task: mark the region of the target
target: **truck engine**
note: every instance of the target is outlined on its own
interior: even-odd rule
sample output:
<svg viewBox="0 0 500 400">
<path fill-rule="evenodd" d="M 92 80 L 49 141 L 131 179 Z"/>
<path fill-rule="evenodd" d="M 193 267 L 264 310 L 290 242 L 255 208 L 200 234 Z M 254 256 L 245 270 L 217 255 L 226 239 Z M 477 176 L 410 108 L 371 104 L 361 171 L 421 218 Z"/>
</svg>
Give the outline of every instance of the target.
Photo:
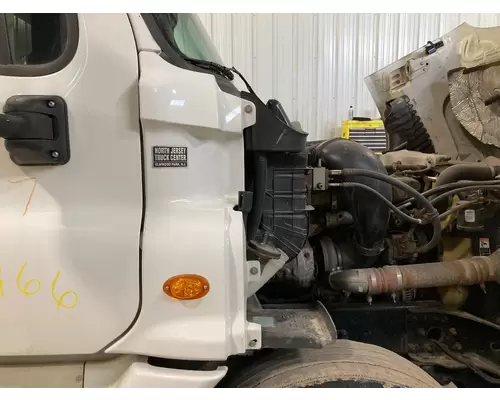
<svg viewBox="0 0 500 400">
<path fill-rule="evenodd" d="M 447 308 L 460 308 L 467 303 L 469 286 L 478 285 L 485 291 L 485 285 L 497 280 L 498 254 L 494 251 L 500 246 L 497 227 L 499 220 L 500 160 L 490 158 L 481 163 L 453 162 L 448 156 L 405 150 L 387 152 L 379 156 L 360 144 L 342 138 L 316 142 L 307 142 L 303 152 L 296 154 L 271 154 L 269 159 L 263 151 L 252 160 L 257 172 L 253 181 L 256 188 L 265 187 L 260 203 L 255 204 L 247 219 L 250 258 L 280 258 L 280 251 L 287 254 L 289 261 L 259 293 L 264 302 L 281 299 L 292 302 L 311 296 L 327 297 L 329 302 L 411 302 L 420 299 L 438 300 Z M 278 101 L 273 103 L 280 110 Z"/>
<path fill-rule="evenodd" d="M 385 124 L 388 132 L 389 150 L 379 156 L 359 143 L 339 138 L 321 141 L 308 141 L 299 124 L 291 122 L 278 101 L 261 102 L 249 87 L 249 93 L 242 92 L 242 97 L 256 104 L 257 123 L 244 131 L 245 149 L 246 191 L 241 193 L 237 209 L 243 212 L 247 231 L 248 259 L 259 261 L 260 274 L 264 275 L 269 260 L 281 260 L 284 265 L 268 272 L 273 277 L 262 287 L 258 287 L 253 300 L 263 307 L 281 307 L 318 301 L 325 305 L 337 328 L 338 337 L 379 345 L 403 355 L 423 368 L 442 384 L 464 381 L 463 386 L 499 385 L 500 342 L 498 338 L 500 327 L 500 213 L 500 159 L 489 155 L 479 160 L 452 159 L 450 155 L 436 153 L 434 143 L 406 94 L 386 103 Z"/>
<path fill-rule="evenodd" d="M 342 139 L 308 144 L 309 172 L 304 196 L 311 200 L 307 203 L 308 234 L 303 249 L 277 274 L 275 285 L 287 282 L 303 290 L 315 288 L 315 293 L 333 300 L 351 302 L 410 302 L 419 299 L 438 299 L 447 308 L 460 308 L 467 302 L 469 286 L 480 285 L 484 292 L 487 282 L 497 282 L 497 264 L 499 200 L 499 166 L 486 163 L 452 163 L 445 155 L 427 154 L 404 150 L 377 156 L 362 145 Z M 274 232 L 265 231 L 264 236 L 278 247 L 285 241 L 278 238 L 273 242 Z M 290 290 L 283 290 L 282 295 L 285 299 Z"/>
</svg>

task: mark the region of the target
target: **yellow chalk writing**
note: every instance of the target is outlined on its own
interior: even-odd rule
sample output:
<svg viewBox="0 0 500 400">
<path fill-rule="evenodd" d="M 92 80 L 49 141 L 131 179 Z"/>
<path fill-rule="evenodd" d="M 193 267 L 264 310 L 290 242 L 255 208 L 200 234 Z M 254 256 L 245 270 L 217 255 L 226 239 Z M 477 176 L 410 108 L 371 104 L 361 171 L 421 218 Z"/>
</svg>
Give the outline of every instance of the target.
<svg viewBox="0 0 500 400">
<path fill-rule="evenodd" d="M 57 309 L 61 308 L 72 309 L 78 304 L 78 294 L 72 290 L 68 290 L 59 295 L 56 294 L 56 286 L 62 271 L 58 271 L 52 281 L 51 290 L 52 297 L 56 303 Z M 17 275 L 16 282 L 17 289 L 26 296 L 31 296 L 39 292 L 41 288 L 41 282 L 37 279 L 30 279 L 23 284 L 23 275 L 27 266 L 27 261 L 20 268 Z M 0 278 L 0 297 L 4 297 L 4 282 L 2 278 Z M 68 301 L 67 296 L 70 296 L 70 301 L 72 295 L 73 302 Z M 0 266 L 0 275 L 3 269 Z"/>
<path fill-rule="evenodd" d="M 33 295 L 39 291 L 41 287 L 40 281 L 37 279 L 32 279 L 26 282 L 24 286 L 24 287 L 21 288 L 21 281 L 22 275 L 26 267 L 27 263 L 25 262 L 21 267 L 18 273 L 16 281 L 17 287 L 20 292 L 27 296 Z M 32 283 L 36 284 L 36 290 L 34 290 L 30 291 L 29 288 Z"/>
<path fill-rule="evenodd" d="M 59 296 L 56 295 L 55 291 L 55 287 L 59 278 L 60 274 L 60 271 L 58 271 L 52 283 L 52 296 L 55 301 L 56 301 L 58 310 L 61 307 L 69 309 L 73 308 L 77 305 L 78 301 L 78 296 L 76 292 L 69 290 L 64 292 Z M 71 304 L 65 304 L 63 300 L 67 295 L 72 295 L 73 297 L 73 303 Z"/>
</svg>

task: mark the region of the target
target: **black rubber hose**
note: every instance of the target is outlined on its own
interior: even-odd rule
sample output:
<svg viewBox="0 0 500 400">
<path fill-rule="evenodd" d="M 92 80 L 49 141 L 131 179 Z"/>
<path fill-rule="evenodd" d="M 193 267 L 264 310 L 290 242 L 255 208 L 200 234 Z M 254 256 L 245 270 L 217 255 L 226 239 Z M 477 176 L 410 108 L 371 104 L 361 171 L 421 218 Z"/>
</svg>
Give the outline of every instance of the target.
<svg viewBox="0 0 500 400">
<path fill-rule="evenodd" d="M 256 153 L 254 160 L 254 170 L 255 172 L 253 186 L 253 202 L 251 211 L 248 216 L 247 233 L 247 241 L 253 240 L 255 237 L 263 216 L 266 187 L 267 173 L 267 160 L 266 156 L 260 153 Z"/>
<path fill-rule="evenodd" d="M 383 181 L 399 188 L 409 194 L 414 196 L 418 202 L 428 210 L 431 215 L 437 215 L 437 211 L 430 201 L 415 189 L 405 183 L 390 176 L 379 173 L 374 171 L 358 169 L 345 169 L 338 171 L 331 171 L 332 176 L 338 175 L 347 176 L 362 176 L 369 177 L 374 179 Z"/>
<path fill-rule="evenodd" d="M 372 188 L 366 185 L 356 182 L 343 182 L 341 183 L 332 183 L 328 186 L 333 187 L 354 187 L 363 189 L 371 193 L 379 198 L 396 214 L 403 219 L 410 223 L 415 224 L 421 225 L 423 224 L 422 220 L 410 216 L 406 214 L 399 209 L 382 195 L 378 192 Z"/>
<path fill-rule="evenodd" d="M 451 190 L 440 195 L 430 201 L 433 205 L 443 201 L 452 196 L 458 193 L 474 190 L 481 190 L 500 191 L 500 185 L 478 185 L 474 186 L 470 186 L 458 188 Z"/>
<path fill-rule="evenodd" d="M 495 168 L 481 164 L 456 164 L 445 169 L 439 176 L 436 181 L 436 187 L 446 184 L 463 180 L 481 181 L 490 180 L 495 177 Z"/>
<path fill-rule="evenodd" d="M 412 151 L 417 151 L 425 153 L 435 153 L 435 149 L 429 134 L 424 126 L 422 121 L 413 106 L 408 96 L 403 96 L 389 102 L 384 113 L 383 118 L 388 140 L 388 147 L 391 151 L 398 147 L 401 143 L 406 143 L 406 149 Z"/>
<path fill-rule="evenodd" d="M 486 181 L 464 181 L 445 184 L 441 186 L 435 187 L 426 191 L 421 193 L 423 196 L 428 197 L 433 195 L 437 195 L 452 189 L 470 186 L 493 185 L 500 185 L 500 180 L 490 180 Z M 403 208 L 409 205 L 416 200 L 414 198 L 410 198 L 406 200 L 401 204 L 397 208 Z"/>
<path fill-rule="evenodd" d="M 451 183 L 465 180 L 474 181 L 486 181 L 494 179 L 499 169 L 498 166 L 497 168 L 482 164 L 456 164 L 445 169 L 438 177 L 435 184 L 435 188 Z M 440 212 L 444 212 L 447 207 L 447 203 L 444 197 L 441 201 L 433 203 Z"/>
<path fill-rule="evenodd" d="M 440 186 L 435 187 L 424 192 L 422 194 L 427 197 L 433 195 L 439 194 L 455 188 L 471 186 L 491 185 L 500 184 L 500 180 L 489 180 L 487 181 L 463 181 L 451 183 Z"/>
<path fill-rule="evenodd" d="M 433 249 L 440 243 L 442 230 L 441 223 L 439 216 L 438 214 L 432 221 L 433 233 L 433 235 L 430 241 L 426 244 L 418 248 L 417 247 L 417 252 L 420 253 L 426 253 Z"/>
<path fill-rule="evenodd" d="M 368 177 L 386 182 L 401 189 L 402 190 L 415 197 L 418 202 L 428 210 L 428 218 L 432 220 L 433 231 L 433 235 L 430 241 L 417 249 L 417 253 L 425 253 L 431 250 L 438 245 L 441 238 L 441 225 L 438 212 L 428 199 L 416 190 L 403 182 L 384 174 L 369 170 L 351 169 L 345 169 L 338 171 L 331 171 L 331 175 L 354 176 L 361 176 Z"/>
<path fill-rule="evenodd" d="M 457 211 L 471 206 L 478 203 L 477 201 L 471 201 L 463 203 L 451 208 L 443 213 L 439 215 L 439 217 L 441 220 L 447 217 L 451 214 Z"/>
</svg>

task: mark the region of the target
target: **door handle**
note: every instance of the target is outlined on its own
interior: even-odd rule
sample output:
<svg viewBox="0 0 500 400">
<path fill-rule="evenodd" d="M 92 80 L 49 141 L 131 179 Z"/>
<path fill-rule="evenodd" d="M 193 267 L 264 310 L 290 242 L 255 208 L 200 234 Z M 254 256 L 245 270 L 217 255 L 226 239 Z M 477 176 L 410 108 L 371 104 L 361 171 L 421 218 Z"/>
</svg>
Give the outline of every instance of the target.
<svg viewBox="0 0 500 400">
<path fill-rule="evenodd" d="M 0 114 L 0 137 L 5 138 L 5 146 L 13 162 L 19 165 L 61 165 L 67 163 L 70 158 L 67 105 L 63 98 L 56 96 L 33 96 L 14 96 L 8 99 L 3 109 L 4 114 Z"/>
<path fill-rule="evenodd" d="M 19 112 L 13 112 L 8 114 L 0 114 L 0 137 L 10 140 L 31 139 L 40 139 L 53 140 L 52 117 L 43 114 Z"/>
</svg>

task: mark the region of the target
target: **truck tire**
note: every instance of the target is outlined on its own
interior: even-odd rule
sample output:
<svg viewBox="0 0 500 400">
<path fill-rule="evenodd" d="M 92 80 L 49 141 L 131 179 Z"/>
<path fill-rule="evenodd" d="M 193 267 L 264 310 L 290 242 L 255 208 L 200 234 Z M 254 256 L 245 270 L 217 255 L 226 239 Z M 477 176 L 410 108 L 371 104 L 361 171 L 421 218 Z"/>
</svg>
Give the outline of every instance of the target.
<svg viewBox="0 0 500 400">
<path fill-rule="evenodd" d="M 238 373 L 236 379 L 229 383 L 228 387 L 253 388 L 351 388 L 397 387 L 402 388 L 427 388 L 442 387 L 432 377 L 411 362 L 392 352 L 378 346 L 346 340 L 338 340 L 336 343 L 323 349 L 303 349 L 291 351 L 275 351 L 266 359 L 260 360 L 247 369 Z"/>
<path fill-rule="evenodd" d="M 388 150 L 391 151 L 406 141 L 406 150 L 417 151 L 424 153 L 435 153 L 435 148 L 428 132 L 407 96 L 404 96 L 391 101 L 386 108 L 384 120 L 384 124 L 388 140 Z"/>
</svg>

